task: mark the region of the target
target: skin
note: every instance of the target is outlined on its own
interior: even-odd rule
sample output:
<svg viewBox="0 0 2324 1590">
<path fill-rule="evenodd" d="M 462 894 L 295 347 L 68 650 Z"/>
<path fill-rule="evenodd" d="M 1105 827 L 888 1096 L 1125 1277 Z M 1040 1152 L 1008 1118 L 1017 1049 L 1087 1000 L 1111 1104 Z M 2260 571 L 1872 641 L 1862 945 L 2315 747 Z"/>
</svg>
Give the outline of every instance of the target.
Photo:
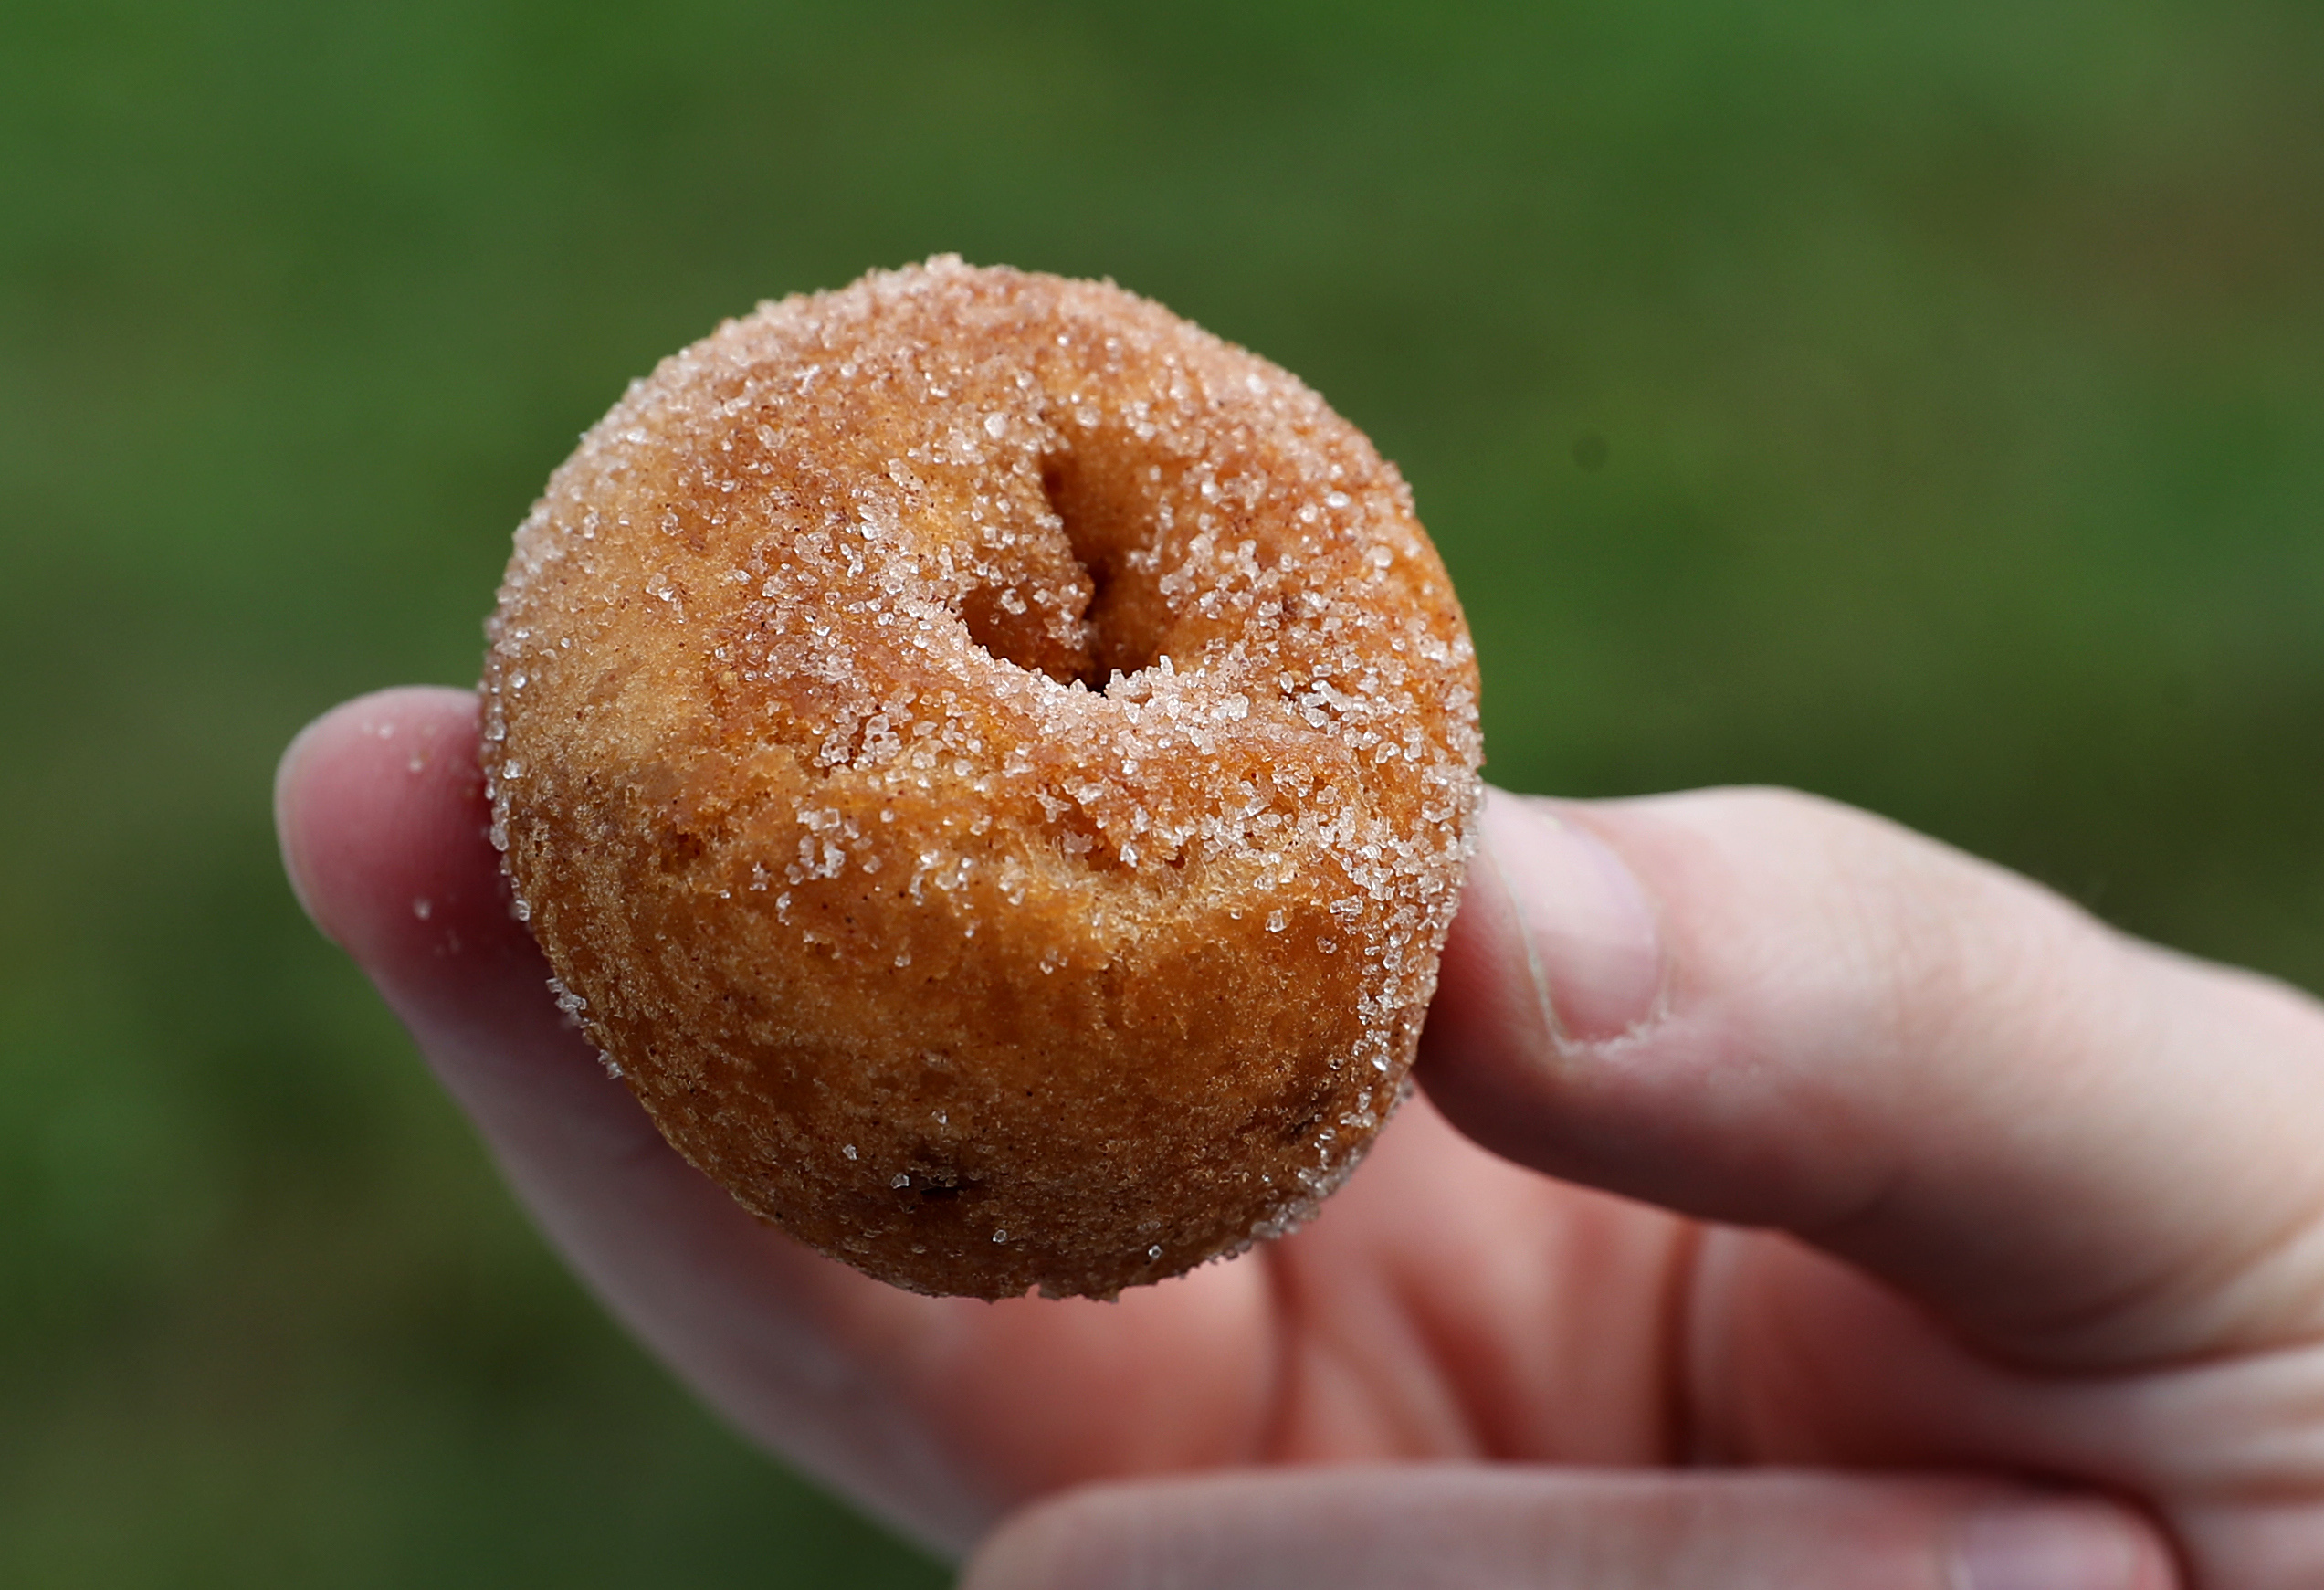
<svg viewBox="0 0 2324 1590">
<path fill-rule="evenodd" d="M 394 1006 L 545 1232 L 609 1306 L 711 1405 L 788 1460 L 966 1566 L 971 1587 L 1326 1585 L 1895 1586 L 1902 1590 L 2281 1590 L 2324 1579 L 2324 1009 L 2296 990 L 2126 939 L 2028 882 L 1864 815 L 1789 793 L 1729 791 L 1578 806 L 1494 796 L 1409 1102 L 1353 1181 L 1308 1229 L 1245 1258 L 1105 1303 L 924 1300 L 875 1284 L 759 1225 L 676 1158 L 551 1003 L 540 954 L 508 912 L 476 774 L 474 701 L 466 692 L 403 689 L 352 701 L 313 724 L 286 754 L 277 793 L 286 863 L 303 904 Z"/>
</svg>

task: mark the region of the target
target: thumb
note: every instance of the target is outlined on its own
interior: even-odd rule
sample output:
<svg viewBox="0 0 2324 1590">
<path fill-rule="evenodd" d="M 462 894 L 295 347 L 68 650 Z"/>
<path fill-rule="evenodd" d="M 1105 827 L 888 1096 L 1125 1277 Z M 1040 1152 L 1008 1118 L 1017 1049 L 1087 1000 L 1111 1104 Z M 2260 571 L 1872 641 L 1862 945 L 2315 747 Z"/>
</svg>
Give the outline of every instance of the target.
<svg viewBox="0 0 2324 1590">
<path fill-rule="evenodd" d="M 2324 1109 L 2324 1013 L 2305 996 L 2251 974 L 2199 963 L 2126 938 L 2034 884 L 1864 814 L 1782 791 L 1717 791 L 1626 802 L 1555 805 L 1495 793 L 1423 1045 L 1422 1079 L 1445 1114 L 1488 1148 L 1546 1172 L 1717 1221 L 1782 1227 L 1898 1285 L 1990 1346 L 2038 1362 L 2109 1366 L 2264 1344 L 2314 1327 L 2324 1306 L 2324 1161 L 2311 1148 Z"/>
</svg>

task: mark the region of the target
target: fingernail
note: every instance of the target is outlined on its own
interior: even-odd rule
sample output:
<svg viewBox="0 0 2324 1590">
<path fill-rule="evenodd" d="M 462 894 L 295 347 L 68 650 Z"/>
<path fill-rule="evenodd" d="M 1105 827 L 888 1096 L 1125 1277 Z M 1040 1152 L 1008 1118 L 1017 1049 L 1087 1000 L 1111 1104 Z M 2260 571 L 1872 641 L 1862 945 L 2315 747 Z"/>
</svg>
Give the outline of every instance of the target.
<svg viewBox="0 0 2324 1590">
<path fill-rule="evenodd" d="M 1969 1516 L 1959 1528 L 1954 1543 L 1951 1576 L 1953 1590 L 2134 1590 L 2140 1574 L 2140 1553 L 2127 1523 L 2110 1510 L 2099 1505 L 2010 1505 L 1990 1507 Z"/>
<path fill-rule="evenodd" d="M 1647 895 L 1625 864 L 1605 842 L 1543 803 L 1493 792 L 1485 808 L 1479 861 L 1497 875 L 1522 929 L 1533 985 L 1552 1032 L 1568 1042 L 1589 1043 L 1615 1037 L 1644 1025 L 1655 1013 L 1663 985 L 1664 959 L 1656 916 Z"/>
</svg>

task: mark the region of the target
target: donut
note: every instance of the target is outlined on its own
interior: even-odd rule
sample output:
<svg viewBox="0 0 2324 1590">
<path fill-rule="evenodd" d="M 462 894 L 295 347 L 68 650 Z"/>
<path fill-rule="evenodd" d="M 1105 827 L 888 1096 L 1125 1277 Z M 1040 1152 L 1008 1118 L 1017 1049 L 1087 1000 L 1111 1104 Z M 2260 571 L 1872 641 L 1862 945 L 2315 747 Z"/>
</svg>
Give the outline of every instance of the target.
<svg viewBox="0 0 2324 1590">
<path fill-rule="evenodd" d="M 1468 854 L 1480 792 L 1475 656 L 1450 583 L 1393 466 L 1296 378 L 1122 289 L 941 258 L 761 307 L 664 362 L 585 436 L 517 532 L 483 673 L 483 752 L 494 843 L 564 1006 L 684 1158 L 788 1234 L 880 1279 L 929 1294 L 1113 1296 L 1292 1229 L 1348 1174 L 1402 1094 Z"/>
</svg>

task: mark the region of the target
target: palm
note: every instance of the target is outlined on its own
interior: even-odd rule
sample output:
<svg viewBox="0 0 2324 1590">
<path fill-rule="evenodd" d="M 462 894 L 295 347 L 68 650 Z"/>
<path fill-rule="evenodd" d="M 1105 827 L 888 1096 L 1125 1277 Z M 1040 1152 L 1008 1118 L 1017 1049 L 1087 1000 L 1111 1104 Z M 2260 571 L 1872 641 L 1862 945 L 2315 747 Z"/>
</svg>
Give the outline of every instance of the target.
<svg viewBox="0 0 2324 1590">
<path fill-rule="evenodd" d="M 1685 1223 L 1659 1212 L 1551 1182 L 1477 1150 L 1419 1099 L 1406 1104 L 1359 1174 L 1313 1225 L 1281 1243 L 1109 1304 L 1024 1300 L 994 1306 L 866 1298 L 866 1306 L 924 1310 L 949 1348 L 916 1374 L 910 1388 L 950 1446 L 1013 1500 L 1077 1480 L 1159 1469 L 1277 1462 L 1478 1458 L 1611 1463 L 1653 1462 L 1671 1455 L 1674 1275 L 1689 1249 Z"/>
<path fill-rule="evenodd" d="M 1275 1247 L 1108 1304 L 1022 1300 L 998 1305 L 909 1299 L 832 1269 L 866 1315 L 889 1315 L 885 1342 L 920 1343 L 890 1360 L 905 1395 L 973 1490 L 996 1508 L 1085 1480 L 1222 1466 L 1442 1459 L 1628 1466 L 1709 1462 L 2024 1474 L 2142 1493 L 2191 1533 L 2240 1527 L 2237 1497 L 2255 1482 L 2248 1406 L 2268 1406 L 2282 1449 L 2261 1466 L 2288 1500 L 2319 1489 L 2300 1453 L 2324 1438 L 2324 1418 L 2307 1407 L 2319 1354 L 2302 1346 L 2110 1371 L 2043 1374 L 1979 1352 L 1892 1290 L 1785 1236 L 1703 1227 L 1656 1208 L 1555 1182 L 1488 1153 L 1455 1132 L 1423 1097 L 1407 1103 L 1362 1169 L 1316 1223 Z"/>
<path fill-rule="evenodd" d="M 1882 1289 L 1774 1237 L 1719 1231 L 1711 1240 L 1729 1294 L 1749 1282 L 1753 1315 L 1739 1324 L 1707 1316 L 1704 1228 L 1665 1211 L 1552 1181 L 1479 1150 L 1419 1097 L 1403 1110 L 1360 1173 L 1313 1225 L 1283 1242 L 1113 1302 L 931 1300 L 898 1294 L 763 1235 L 791 1277 L 828 1294 L 836 1333 L 878 1359 L 877 1375 L 928 1432 L 966 1490 L 997 1510 L 1078 1481 L 1224 1466 L 1453 1458 L 1628 1466 L 1701 1460 L 1971 1461 L 1942 1428 L 1899 1428 L 1938 1373 L 2006 1379 Z M 762 1433 L 783 1445 L 782 1422 Z M 1919 1384 L 1889 1386 L 1889 1371 Z"/>
</svg>

